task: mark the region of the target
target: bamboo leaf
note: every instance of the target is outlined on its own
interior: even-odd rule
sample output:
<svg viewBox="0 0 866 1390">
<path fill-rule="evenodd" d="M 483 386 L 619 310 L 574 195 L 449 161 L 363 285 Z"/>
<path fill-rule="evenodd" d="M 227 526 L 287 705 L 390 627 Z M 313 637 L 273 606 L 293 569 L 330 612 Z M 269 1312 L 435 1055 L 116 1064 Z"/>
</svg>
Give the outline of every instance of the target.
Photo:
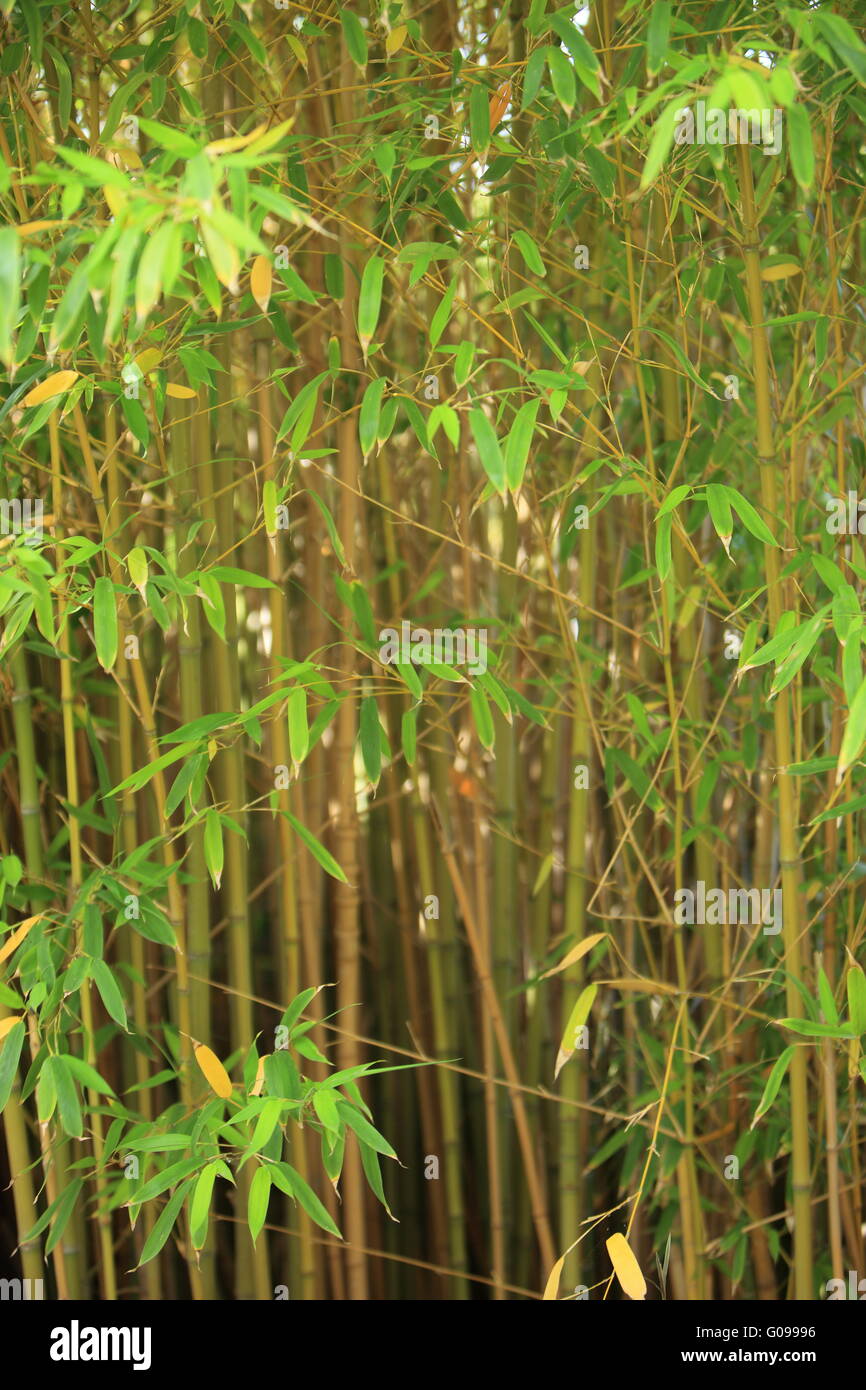
<svg viewBox="0 0 866 1390">
<path fill-rule="evenodd" d="M 384 259 L 375 255 L 368 260 L 363 272 L 359 294 L 358 311 L 358 334 L 365 360 L 368 348 L 377 328 L 381 304 L 385 265 Z"/>
<path fill-rule="evenodd" d="M 777 1095 L 792 1058 L 796 1051 L 796 1045 L 790 1045 L 782 1052 L 773 1065 L 768 1076 L 764 1091 L 749 1128 L 753 1130 L 758 1121 L 770 1110 Z"/>
<path fill-rule="evenodd" d="M 625 1236 L 617 1232 L 606 1240 L 606 1247 L 619 1284 L 629 1298 L 637 1301 L 646 1299 L 647 1286 L 639 1264 Z"/>
<path fill-rule="evenodd" d="M 93 598 L 94 634 L 97 656 L 101 666 L 107 671 L 112 670 L 117 659 L 118 645 L 118 625 L 114 589 L 111 579 L 103 576 L 95 580 Z"/>
<path fill-rule="evenodd" d="M 589 985 L 582 991 L 573 1007 L 563 1033 L 556 1061 L 554 1076 L 555 1081 L 564 1066 L 574 1054 L 579 1039 L 579 1035 L 586 1022 L 597 993 L 598 986 L 594 983 Z"/>
<path fill-rule="evenodd" d="M 219 889 L 221 882 L 224 863 L 224 849 L 221 819 L 217 811 L 211 807 L 205 813 L 204 824 L 203 847 L 206 865 L 215 889 Z"/>
<path fill-rule="evenodd" d="M 557 1301 L 558 1297 L 560 1280 L 566 1257 L 564 1254 L 556 1261 L 549 1274 L 542 1297 L 542 1301 Z"/>
<path fill-rule="evenodd" d="M 250 274 L 250 291 L 255 301 L 263 313 L 267 313 L 271 295 L 273 278 L 270 257 L 260 254 L 254 259 Z"/>
<path fill-rule="evenodd" d="M 555 974 L 563 972 L 575 964 L 587 954 L 601 941 L 607 939 L 608 933 L 604 932 L 593 934 L 585 938 L 570 950 L 561 961 L 542 974 L 541 979 L 545 979 Z"/>
<path fill-rule="evenodd" d="M 342 869 L 330 853 L 307 828 L 288 812 L 282 812 L 322 868 L 331 876 L 343 882 L 348 882 Z"/>
<path fill-rule="evenodd" d="M 309 746 L 309 732 L 307 708 L 307 692 L 304 686 L 295 686 L 289 695 L 287 704 L 290 753 L 296 770 L 305 759 Z"/>
<path fill-rule="evenodd" d="M 42 918 L 43 914 L 38 914 L 24 920 L 18 925 L 0 949 L 0 965 L 14 953 L 27 937 L 32 929 Z"/>
<path fill-rule="evenodd" d="M 504 497 L 507 490 L 507 481 L 505 465 L 496 433 L 485 412 L 477 406 L 469 411 L 470 424 L 481 464 L 495 489 Z"/>
<path fill-rule="evenodd" d="M 358 18 L 351 10 L 341 9 L 339 14 L 347 49 L 353 61 L 363 72 L 367 63 L 367 41 L 365 32 Z"/>
<path fill-rule="evenodd" d="M 651 8 L 646 40 L 647 58 L 647 72 L 654 76 L 662 67 L 666 58 L 671 19 L 671 7 L 670 0 L 654 0 Z"/>
<path fill-rule="evenodd" d="M 15 1026 L 7 1035 L 0 1046 L 0 1113 L 4 1109 L 8 1101 L 17 1073 L 17 1068 L 24 1042 L 25 1030 L 23 1021 L 17 1021 Z"/>
<path fill-rule="evenodd" d="M 249 1188 L 247 1218 L 251 1237 L 255 1245 L 266 1219 L 271 1187 L 271 1176 L 267 1165 L 261 1164 L 255 1171 Z"/>
<path fill-rule="evenodd" d="M 34 407 L 67 392 L 78 378 L 80 374 L 73 370 L 64 370 L 52 374 L 26 394 L 22 402 L 23 407 Z"/>
<path fill-rule="evenodd" d="M 232 1092 L 232 1082 L 222 1063 L 211 1049 L 206 1045 L 199 1043 L 194 1045 L 194 1054 L 196 1062 L 209 1085 L 216 1095 L 222 1099 L 230 1099 Z"/>
<path fill-rule="evenodd" d="M 866 1034 L 866 976 L 860 966 L 855 963 L 850 963 L 846 975 L 846 987 L 851 1029 L 859 1036 Z"/>
</svg>

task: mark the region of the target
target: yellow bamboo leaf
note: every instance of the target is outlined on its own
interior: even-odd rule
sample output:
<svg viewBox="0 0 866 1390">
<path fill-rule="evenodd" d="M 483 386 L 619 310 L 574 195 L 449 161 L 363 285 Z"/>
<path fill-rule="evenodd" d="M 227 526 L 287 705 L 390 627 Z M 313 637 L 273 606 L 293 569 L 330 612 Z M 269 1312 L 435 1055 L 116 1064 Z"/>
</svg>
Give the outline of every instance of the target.
<svg viewBox="0 0 866 1390">
<path fill-rule="evenodd" d="M 608 933 L 602 932 L 587 937 L 570 950 L 562 960 L 542 975 L 542 980 L 567 969 L 578 961 L 591 950 L 594 946 L 607 937 Z"/>
<path fill-rule="evenodd" d="M 250 275 L 250 289 L 253 297 L 263 313 L 267 313 L 272 287 L 272 271 L 270 259 L 265 255 L 257 255 L 253 263 Z"/>
<path fill-rule="evenodd" d="M 637 1301 L 646 1299 L 647 1285 L 636 1257 L 623 1234 L 617 1233 L 607 1239 L 606 1246 L 619 1284 L 629 1298 Z"/>
<path fill-rule="evenodd" d="M 223 1064 L 209 1047 L 200 1043 L 195 1045 L 194 1050 L 195 1059 L 206 1080 L 216 1094 L 223 1099 L 229 1099 L 232 1094 L 232 1082 Z"/>
<path fill-rule="evenodd" d="M 564 1255 L 557 1260 L 552 1269 L 546 1283 L 543 1295 L 543 1301 L 557 1301 L 560 1279 L 566 1256 Z"/>
<path fill-rule="evenodd" d="M 143 168 L 142 161 L 138 152 L 134 148 L 124 145 L 115 148 L 120 161 L 124 164 L 126 168 L 137 169 Z"/>
<path fill-rule="evenodd" d="M 14 1015 L 0 1020 L 0 1040 L 1 1042 L 21 1019 L 23 1015 Z"/>
<path fill-rule="evenodd" d="M 135 357 L 135 363 L 143 375 L 145 375 L 154 370 L 162 358 L 162 351 L 156 347 L 145 349 Z"/>
<path fill-rule="evenodd" d="M 56 220 L 38 220 L 19 224 L 16 229 L 20 237 L 25 237 L 34 235 L 44 230 L 57 226 L 62 225 L 60 221 Z"/>
<path fill-rule="evenodd" d="M 263 1088 L 265 1077 L 265 1056 L 258 1058 L 257 1069 L 255 1079 L 250 1091 L 250 1095 L 259 1096 Z"/>
<path fill-rule="evenodd" d="M 76 370 L 64 370 L 52 374 L 31 390 L 24 398 L 22 404 L 26 407 L 37 406 L 48 400 L 69 390 L 80 375 Z"/>
<path fill-rule="evenodd" d="M 654 994 L 667 994 L 676 995 L 679 991 L 675 986 L 662 982 L 637 978 L 620 978 L 600 981 L 600 983 L 625 991 L 638 992 Z"/>
<path fill-rule="evenodd" d="M 24 920 L 15 930 L 0 949 L 0 965 L 12 954 L 25 939 L 33 927 L 42 918 L 42 913 Z"/>
<path fill-rule="evenodd" d="M 166 395 L 176 399 L 191 399 L 196 397 L 197 393 L 194 389 L 184 385 L 173 383 L 167 383 L 166 388 Z"/>
<path fill-rule="evenodd" d="M 727 58 L 728 62 L 745 69 L 753 71 L 765 78 L 767 69 L 761 64 L 736 53 L 728 53 Z"/>
<path fill-rule="evenodd" d="M 390 56 L 399 51 L 405 40 L 408 30 L 406 25 L 399 25 L 392 30 L 387 36 L 385 45 L 386 47 L 386 53 Z"/>
<path fill-rule="evenodd" d="M 212 142 L 206 146 L 206 154 L 230 153 L 244 148 L 262 136 L 268 128 L 265 122 L 246 135 L 222 138 Z"/>
<path fill-rule="evenodd" d="M 801 267 L 791 260 L 761 267 L 761 278 L 766 281 L 776 281 L 802 273 Z"/>
<path fill-rule="evenodd" d="M 121 216 L 127 205 L 127 200 L 123 192 L 109 184 L 103 187 L 103 195 L 108 206 L 113 216 L 117 218 Z"/>
</svg>

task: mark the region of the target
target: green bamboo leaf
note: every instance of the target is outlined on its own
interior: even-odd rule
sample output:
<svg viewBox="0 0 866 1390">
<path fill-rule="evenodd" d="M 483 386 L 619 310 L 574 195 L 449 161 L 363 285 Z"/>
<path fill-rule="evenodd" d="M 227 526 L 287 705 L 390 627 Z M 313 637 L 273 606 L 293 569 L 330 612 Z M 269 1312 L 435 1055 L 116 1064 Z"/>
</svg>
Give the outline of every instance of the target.
<svg viewBox="0 0 866 1390">
<path fill-rule="evenodd" d="M 368 59 L 367 40 L 365 31 L 357 16 L 350 10 L 340 9 L 340 18 L 347 49 L 351 58 L 362 71 L 365 69 Z"/>
<path fill-rule="evenodd" d="M 148 562 L 146 552 L 140 547 L 134 547 L 127 553 L 126 564 L 131 580 L 140 593 L 142 600 L 146 602 L 146 590 L 149 574 Z"/>
<path fill-rule="evenodd" d="M 545 53 L 552 86 L 554 94 L 569 117 L 574 108 L 576 100 L 576 92 L 574 68 L 560 48 L 551 45 L 545 49 Z"/>
<path fill-rule="evenodd" d="M 507 490 L 507 481 L 505 465 L 498 439 L 492 424 L 483 410 L 477 406 L 469 410 L 470 425 L 480 460 L 485 472 L 496 490 L 504 497 Z"/>
<path fill-rule="evenodd" d="M 750 533 L 763 543 L 767 545 L 778 546 L 778 543 L 767 525 L 749 501 L 742 494 L 732 487 L 725 485 L 725 492 L 735 510 Z"/>
<path fill-rule="evenodd" d="M 335 859 L 310 831 L 290 813 L 284 811 L 280 813 L 284 815 L 320 865 L 329 875 L 345 883 L 349 882 L 343 871 Z"/>
<path fill-rule="evenodd" d="M 669 514 L 658 520 L 655 547 L 655 560 L 659 578 L 662 583 L 668 578 L 672 567 L 672 554 L 671 535 L 673 519 L 673 515 Z"/>
<path fill-rule="evenodd" d="M 0 230 L 0 359 L 9 366 L 13 359 L 13 332 L 17 322 L 20 300 L 20 238 L 14 227 L 5 227 Z"/>
<path fill-rule="evenodd" d="M 657 519 L 660 519 L 672 511 L 688 496 L 691 491 L 690 485 L 686 484 L 682 484 L 673 488 L 667 496 L 661 506 L 657 514 Z"/>
<path fill-rule="evenodd" d="M 411 767 L 415 765 L 417 746 L 417 710 L 413 707 L 403 713 L 401 723 L 401 745 L 406 762 Z"/>
<path fill-rule="evenodd" d="M 537 244 L 527 232 L 519 230 L 514 232 L 513 240 L 518 247 L 525 263 L 531 271 L 541 277 L 546 276 L 546 269 Z"/>
<path fill-rule="evenodd" d="M 522 484 L 541 401 L 537 399 L 524 403 L 517 412 L 506 442 L 504 461 L 507 485 L 510 492 L 516 492 Z"/>
<path fill-rule="evenodd" d="M 796 1051 L 796 1046 L 792 1045 L 785 1048 L 773 1065 L 769 1074 L 764 1091 L 749 1128 L 753 1130 L 760 1118 L 769 1111 L 777 1095 L 792 1058 Z"/>
<path fill-rule="evenodd" d="M 268 1165 L 262 1163 L 255 1171 L 249 1188 L 247 1218 L 251 1236 L 254 1246 L 266 1219 L 271 1187 L 271 1177 Z"/>
<path fill-rule="evenodd" d="M 493 748 L 495 741 L 495 730 L 492 715 L 485 695 L 480 686 L 473 686 L 470 692 L 470 704 L 477 733 L 481 744 L 488 749 Z"/>
<path fill-rule="evenodd" d="M 342 1128 L 336 1098 L 326 1089 L 313 1092 L 313 1106 L 317 1116 L 326 1129 L 336 1135 L 340 1133 Z"/>
<path fill-rule="evenodd" d="M 90 966 L 89 973 L 94 982 L 108 1014 L 123 1030 L 127 1031 L 127 1017 L 122 995 L 113 973 L 104 960 L 94 960 Z"/>
<path fill-rule="evenodd" d="M 687 100 L 685 94 L 680 94 L 667 105 L 655 122 L 640 182 L 640 190 L 644 190 L 654 182 L 661 170 L 673 144 L 679 114 Z"/>
<path fill-rule="evenodd" d="M 824 1038 L 833 1038 L 841 1040 L 848 1040 L 856 1036 L 852 1031 L 832 1024 L 815 1022 L 809 1019 L 795 1018 L 785 1018 L 778 1021 L 779 1025 L 802 1036 Z"/>
<path fill-rule="evenodd" d="M 83 1180 L 75 1177 L 57 1200 L 55 1213 L 52 1220 L 50 1233 L 45 1245 L 45 1256 L 50 1255 L 61 1239 L 71 1216 L 75 1208 L 76 1202 L 83 1185 Z"/>
<path fill-rule="evenodd" d="M 615 189 L 614 166 L 604 153 L 589 144 L 583 151 L 583 157 L 585 161 L 591 178 L 601 196 L 607 199 L 613 196 Z"/>
<path fill-rule="evenodd" d="M 716 395 L 698 373 L 678 341 L 666 332 L 653 327 L 650 331 L 666 345 L 683 368 L 690 380 L 702 390 L 711 395 Z"/>
<path fill-rule="evenodd" d="M 309 734 L 306 687 L 296 685 L 289 695 L 287 704 L 290 753 L 296 770 L 304 760 L 309 748 Z"/>
<path fill-rule="evenodd" d="M 837 771 L 837 782 L 841 779 L 848 767 L 856 761 L 860 754 L 866 741 L 866 678 L 864 678 L 859 687 L 850 706 L 839 755 Z"/>
<path fill-rule="evenodd" d="M 193 1247 L 197 1250 L 201 1250 L 206 1242 L 209 1222 L 209 1212 L 216 1176 L 225 1170 L 226 1165 L 220 1160 L 214 1160 L 206 1165 L 196 1181 L 191 1197 L 189 1223 Z"/>
<path fill-rule="evenodd" d="M 0 1044 L 0 1113 L 4 1109 L 8 1101 L 17 1073 L 18 1064 L 23 1046 L 25 1031 L 25 1026 L 23 1021 L 15 1024 Z"/>
<path fill-rule="evenodd" d="M 107 1082 L 102 1078 L 96 1069 L 89 1064 L 71 1054 L 64 1054 L 65 1064 L 80 1084 L 99 1093 L 113 1096 L 114 1092 Z"/>
<path fill-rule="evenodd" d="M 450 319 L 454 300 L 458 285 L 458 278 L 456 274 L 448 289 L 434 312 L 430 323 L 429 334 L 429 341 L 431 349 L 436 347 Z"/>
<path fill-rule="evenodd" d="M 788 143 L 792 170 L 799 186 L 805 191 L 810 191 L 814 180 L 815 164 L 812 134 L 808 115 L 803 105 L 796 103 L 787 108 L 787 117 Z"/>
<path fill-rule="evenodd" d="M 822 1010 L 826 1022 L 834 1026 L 838 1025 L 839 1020 L 833 992 L 823 968 L 819 968 L 818 975 L 818 992 Z"/>
<path fill-rule="evenodd" d="M 366 1143 L 377 1152 L 396 1160 L 397 1156 L 392 1146 L 374 1127 L 355 1106 L 346 1101 L 338 1101 L 338 1109 L 341 1117 L 348 1126 L 354 1130 L 359 1139 Z"/>
<path fill-rule="evenodd" d="M 192 1179 L 181 1184 L 172 1195 L 156 1220 L 150 1233 L 145 1241 L 137 1268 L 141 1268 L 158 1254 L 165 1244 L 174 1226 L 185 1198 L 190 1188 Z"/>
<path fill-rule="evenodd" d="M 97 656 L 101 666 L 107 671 L 112 670 L 116 661 L 118 649 L 118 623 L 113 582 L 107 577 L 100 577 L 95 581 L 93 595 L 94 636 Z"/>
<path fill-rule="evenodd" d="M 829 603 L 818 611 L 804 626 L 803 630 L 786 659 L 777 669 L 770 693 L 771 697 L 775 696 L 791 682 L 815 647 L 824 629 L 824 618 L 830 607 Z"/>
<path fill-rule="evenodd" d="M 364 392 L 359 415 L 359 438 L 365 462 L 377 442 L 380 416 L 383 396 L 387 383 L 386 378 L 378 378 L 370 383 Z"/>
<path fill-rule="evenodd" d="M 562 1068 L 572 1057 L 577 1045 L 578 1035 L 585 1024 L 597 993 L 598 985 L 590 984 L 580 994 L 571 1012 L 563 1033 L 556 1061 L 554 1079 L 555 1080 Z"/>
<path fill-rule="evenodd" d="M 646 46 L 647 52 L 647 73 L 653 77 L 662 67 L 667 55 L 671 18 L 671 7 L 670 0 L 653 0 L 647 32 Z"/>
<path fill-rule="evenodd" d="M 364 269 L 360 286 L 358 308 L 358 334 L 365 360 L 368 347 L 377 329 L 381 305 L 385 263 L 381 257 L 373 255 L 367 263 Z"/>
<path fill-rule="evenodd" d="M 83 1184 L 83 1178 L 73 1178 L 67 1188 L 55 1199 L 49 1205 L 23 1238 L 22 1244 L 27 1244 L 36 1239 L 51 1223 L 52 1227 L 52 1248 L 60 1238 L 67 1223 Z"/>
<path fill-rule="evenodd" d="M 472 146 L 476 153 L 483 156 L 490 144 L 489 103 L 489 96 L 486 87 L 481 84 L 477 83 L 470 88 L 469 109 L 470 136 Z"/>
<path fill-rule="evenodd" d="M 73 1138 L 82 1138 L 84 1133 L 81 1107 L 74 1079 L 62 1055 L 54 1054 L 47 1059 L 44 1065 L 49 1069 L 56 1093 L 58 1112 L 62 1126 L 66 1134 Z"/>
<path fill-rule="evenodd" d="M 857 33 L 844 17 L 823 8 L 815 11 L 814 22 L 816 29 L 826 40 L 861 85 L 866 85 L 866 47 Z"/>
<path fill-rule="evenodd" d="M 395 1220 L 385 1196 L 378 1154 L 368 1145 L 359 1140 L 363 1169 L 369 1185 L 374 1194 L 385 1209 L 391 1219 Z"/>
<path fill-rule="evenodd" d="M 341 565 L 345 568 L 346 564 L 345 552 L 331 513 L 326 504 L 314 490 L 310 489 L 308 493 L 321 514 L 326 526 L 332 547 Z"/>
<path fill-rule="evenodd" d="M 709 513 L 715 530 L 725 549 L 730 560 L 730 546 L 733 530 L 733 519 L 729 500 L 722 486 L 715 484 L 707 484 L 705 490 Z"/>
<path fill-rule="evenodd" d="M 198 154 L 201 148 L 198 142 L 175 127 L 166 125 L 155 120 L 143 117 L 138 119 L 140 128 L 154 144 L 177 156 L 187 159 L 192 159 Z"/>
<path fill-rule="evenodd" d="M 849 964 L 846 976 L 846 986 L 850 1023 L 855 1033 L 861 1036 L 866 1033 L 866 976 L 859 964 Z"/>
<path fill-rule="evenodd" d="M 282 1162 L 272 1165 L 271 1172 L 274 1181 L 286 1194 L 295 1198 L 306 1213 L 317 1225 L 338 1238 L 342 1239 L 339 1229 L 313 1190 L 291 1165 Z"/>
<path fill-rule="evenodd" d="M 177 276 L 180 265 L 180 228 L 172 220 L 164 223 L 146 240 L 137 271 L 135 293 L 136 310 L 139 320 L 144 320 L 157 302 L 162 292 L 169 293 Z"/>
<path fill-rule="evenodd" d="M 224 864 L 224 849 L 221 820 L 219 813 L 211 806 L 205 813 L 204 824 L 203 849 L 206 865 L 215 889 L 219 890 Z"/>
</svg>

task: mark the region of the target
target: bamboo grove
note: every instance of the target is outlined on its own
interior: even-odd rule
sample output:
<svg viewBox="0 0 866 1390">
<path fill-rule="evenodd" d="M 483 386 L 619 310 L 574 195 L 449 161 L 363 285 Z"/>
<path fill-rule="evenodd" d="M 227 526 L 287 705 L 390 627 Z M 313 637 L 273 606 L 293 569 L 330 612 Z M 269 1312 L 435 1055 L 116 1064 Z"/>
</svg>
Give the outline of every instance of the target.
<svg viewBox="0 0 866 1390">
<path fill-rule="evenodd" d="M 864 867 L 860 854 L 866 733 L 863 226 L 866 53 L 853 6 L 604 0 L 578 12 L 549 0 L 236 4 L 235 0 L 0 0 L 0 333 L 3 472 L 0 547 L 0 1242 L 4 1272 L 61 1299 L 817 1299 L 864 1262 Z"/>
</svg>

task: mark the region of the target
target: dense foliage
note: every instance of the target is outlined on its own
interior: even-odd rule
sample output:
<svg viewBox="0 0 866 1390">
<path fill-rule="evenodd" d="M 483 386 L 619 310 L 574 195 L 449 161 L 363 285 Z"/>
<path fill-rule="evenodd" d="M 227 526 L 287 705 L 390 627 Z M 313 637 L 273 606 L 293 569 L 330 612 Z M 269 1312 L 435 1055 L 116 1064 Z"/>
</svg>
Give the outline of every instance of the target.
<svg viewBox="0 0 866 1390">
<path fill-rule="evenodd" d="M 864 1062 L 863 754 L 866 741 L 863 223 L 866 56 L 855 5 L 604 0 L 580 12 L 545 1 L 347 4 L 0 0 L 0 416 L 4 477 L 0 509 L 0 1099 L 3 1133 L 0 1244 L 8 1269 L 59 1298 L 821 1298 L 863 1260 Z"/>
</svg>

